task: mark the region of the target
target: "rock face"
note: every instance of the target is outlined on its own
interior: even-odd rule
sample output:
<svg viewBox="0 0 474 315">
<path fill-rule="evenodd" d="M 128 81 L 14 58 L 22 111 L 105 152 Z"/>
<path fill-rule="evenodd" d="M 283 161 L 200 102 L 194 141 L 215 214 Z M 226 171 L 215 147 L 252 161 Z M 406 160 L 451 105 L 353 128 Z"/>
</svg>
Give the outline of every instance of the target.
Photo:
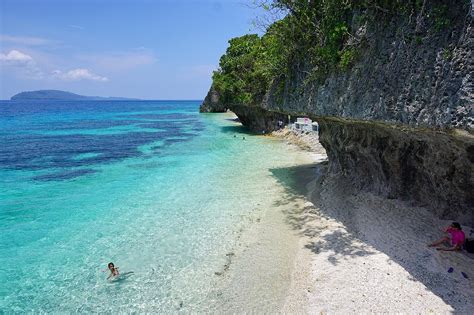
<svg viewBox="0 0 474 315">
<path fill-rule="evenodd" d="M 349 178 L 360 189 L 373 191 L 388 197 L 408 200 L 431 209 L 436 216 L 474 226 L 474 38 L 472 6 L 464 1 L 449 2 L 448 17 L 450 23 L 445 29 L 437 29 L 438 17 L 423 12 L 418 16 L 395 17 L 374 23 L 363 23 L 355 14 L 352 29 L 356 29 L 353 40 L 359 54 L 351 68 L 347 70 L 336 70 L 321 81 L 306 82 L 303 74 L 306 70 L 304 59 L 294 66 L 295 71 L 285 81 L 283 93 L 272 87 L 260 108 L 230 105 L 229 109 L 235 111 L 243 123 L 255 131 L 273 130 L 277 120 L 284 118 L 289 114 L 293 116 L 308 116 L 320 123 L 320 140 L 327 151 L 329 159 L 329 171 Z M 444 2 L 440 0 L 426 0 L 426 11 Z"/>
<path fill-rule="evenodd" d="M 337 71 L 331 74 L 322 82 L 305 84 L 301 71 L 293 73 L 291 78 L 287 81 L 283 98 L 274 94 L 270 95 L 267 103 L 263 105 L 266 109 L 285 112 L 314 114 L 320 116 L 333 116 L 364 120 L 374 120 L 420 126 L 474 129 L 474 32 L 470 7 L 460 1 L 451 5 L 448 13 L 450 25 L 447 29 L 437 30 L 431 18 L 426 15 L 410 18 L 417 23 L 409 23 L 409 17 L 353 26 L 357 30 L 355 42 L 359 42 L 358 51 L 358 60 L 349 71 Z M 433 5 L 441 1 L 426 1 Z"/>
<path fill-rule="evenodd" d="M 220 98 L 218 93 L 214 88 L 212 85 L 200 108 L 200 112 L 203 113 L 209 113 L 226 112 L 228 107 L 221 102 L 220 103 Z"/>
<path fill-rule="evenodd" d="M 288 115 L 282 114 L 277 112 L 265 110 L 261 108 L 257 107 L 244 106 L 232 105 L 232 110 L 238 117 L 241 123 L 252 131 L 257 133 L 268 132 L 280 129 L 278 122 L 280 121 L 284 123 L 288 122 Z"/>
<path fill-rule="evenodd" d="M 357 187 L 363 190 L 373 191 L 386 197 L 414 201 L 418 204 L 430 207 L 438 217 L 456 220 L 473 225 L 474 195 L 474 138 L 466 133 L 446 132 L 427 129 L 414 129 L 409 127 L 362 121 L 351 121 L 344 119 L 322 118 L 318 120 L 321 128 L 320 141 L 327 151 L 329 160 L 329 171 L 346 177 Z"/>
</svg>

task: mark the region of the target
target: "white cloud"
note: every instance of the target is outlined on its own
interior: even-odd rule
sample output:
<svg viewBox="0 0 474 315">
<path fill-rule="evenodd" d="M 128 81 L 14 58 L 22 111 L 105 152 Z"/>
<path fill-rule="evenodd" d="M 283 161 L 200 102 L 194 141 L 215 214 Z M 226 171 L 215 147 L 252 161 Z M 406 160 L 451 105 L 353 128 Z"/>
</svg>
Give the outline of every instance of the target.
<svg viewBox="0 0 474 315">
<path fill-rule="evenodd" d="M 16 50 L 12 50 L 5 54 L 0 52 L 0 65 L 12 67 L 18 71 L 24 76 L 29 78 L 38 79 L 43 77 L 43 73 L 36 63 L 34 59 L 29 55 L 20 51 Z"/>
<path fill-rule="evenodd" d="M 4 54 L 0 53 L 0 61 L 11 64 L 23 64 L 28 63 L 33 61 L 33 58 L 30 56 L 17 50 L 12 50 L 6 54 Z"/>
<path fill-rule="evenodd" d="M 52 75 L 55 78 L 68 81 L 89 80 L 95 81 L 104 82 L 108 81 L 108 78 L 106 77 L 101 76 L 94 73 L 88 69 L 83 68 L 79 68 L 77 69 L 70 70 L 66 72 L 64 72 L 57 70 L 53 71 Z"/>
<path fill-rule="evenodd" d="M 56 44 L 58 43 L 58 41 L 37 37 L 12 36 L 4 34 L 0 34 L 0 42 L 7 42 L 15 44 L 19 44 L 29 46 L 38 46 Z"/>
<path fill-rule="evenodd" d="M 87 80 L 101 82 L 108 82 L 108 78 L 97 74 L 86 68 L 78 68 L 67 71 L 56 70 L 48 75 L 44 74 L 50 71 L 43 71 L 44 67 L 40 68 L 34 58 L 29 54 L 16 50 L 11 50 L 6 53 L 0 53 L 0 65 L 6 69 L 8 69 L 21 77 L 29 79 L 46 79 L 50 78 L 63 80 L 66 81 L 72 81 Z"/>
</svg>

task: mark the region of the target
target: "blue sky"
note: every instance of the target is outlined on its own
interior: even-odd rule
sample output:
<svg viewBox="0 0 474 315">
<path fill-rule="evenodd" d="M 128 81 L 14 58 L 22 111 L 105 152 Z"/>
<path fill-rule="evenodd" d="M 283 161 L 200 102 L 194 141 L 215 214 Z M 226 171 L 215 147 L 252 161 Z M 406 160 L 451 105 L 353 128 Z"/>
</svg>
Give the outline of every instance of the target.
<svg viewBox="0 0 474 315">
<path fill-rule="evenodd" d="M 129 1 L 83 0 L 0 0 L 0 99 L 7 99 L 20 91 L 43 89 L 58 89 L 86 95 L 135 97 L 146 99 L 204 99 L 210 84 L 212 70 L 217 68 L 219 57 L 224 53 L 230 38 L 258 30 L 252 27 L 252 22 L 259 12 L 249 4 L 251 0 L 190 1 L 140 0 Z"/>
</svg>

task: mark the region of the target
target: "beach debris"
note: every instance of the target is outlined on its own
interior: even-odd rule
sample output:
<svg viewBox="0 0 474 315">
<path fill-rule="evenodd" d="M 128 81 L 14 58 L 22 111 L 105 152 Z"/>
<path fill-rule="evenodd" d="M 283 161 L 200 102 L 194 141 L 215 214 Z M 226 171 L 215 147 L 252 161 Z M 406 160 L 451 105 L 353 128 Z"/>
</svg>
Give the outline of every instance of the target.
<svg viewBox="0 0 474 315">
<path fill-rule="evenodd" d="M 225 265 L 224 263 L 224 272 L 229 270 L 230 266 L 230 263 L 226 263 Z"/>
<path fill-rule="evenodd" d="M 220 276 L 221 276 L 227 271 L 228 271 L 232 262 L 232 257 L 236 255 L 235 254 L 234 252 L 230 252 L 226 254 L 227 260 L 223 267 L 223 271 L 215 272 L 215 275 Z"/>
<path fill-rule="evenodd" d="M 224 272 L 229 270 L 230 266 L 232 262 L 232 257 L 235 255 L 234 252 L 230 252 L 226 254 L 227 260 L 226 264 L 224 264 Z"/>
</svg>

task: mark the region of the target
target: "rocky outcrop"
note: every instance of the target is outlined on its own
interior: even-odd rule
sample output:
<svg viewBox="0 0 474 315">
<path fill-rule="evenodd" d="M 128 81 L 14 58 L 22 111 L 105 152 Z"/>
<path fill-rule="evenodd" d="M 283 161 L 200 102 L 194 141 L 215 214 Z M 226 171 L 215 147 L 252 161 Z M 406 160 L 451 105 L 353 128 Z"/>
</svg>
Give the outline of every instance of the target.
<svg viewBox="0 0 474 315">
<path fill-rule="evenodd" d="M 262 105 L 268 110 L 324 116 L 333 116 L 364 120 L 374 120 L 418 126 L 474 129 L 474 32 L 470 7 L 461 1 L 452 4 L 444 17 L 436 17 L 426 12 L 433 12 L 443 1 L 426 1 L 426 8 L 420 16 L 400 17 L 369 23 L 357 24 L 358 18 L 354 15 L 353 28 L 357 30 L 353 42 L 358 52 L 358 59 L 349 71 L 338 70 L 333 72 L 322 82 L 308 83 L 302 74 L 310 69 L 305 69 L 304 62 L 295 66 L 295 70 L 287 81 L 283 96 L 271 92 L 268 101 Z M 436 29 L 437 19 L 449 19 L 449 26 L 444 29 Z"/>
<path fill-rule="evenodd" d="M 213 86 L 212 85 L 208 93 L 200 107 L 200 112 L 203 113 L 211 113 L 226 112 L 227 110 L 227 106 L 223 104 L 220 100 L 219 94 Z"/>
<path fill-rule="evenodd" d="M 279 121 L 280 122 L 284 123 L 288 121 L 288 115 L 272 111 L 265 110 L 261 108 L 257 107 L 239 105 L 232 106 L 232 110 L 238 117 L 240 122 L 250 130 L 257 133 L 269 132 L 280 129 Z"/>
<path fill-rule="evenodd" d="M 474 137 L 466 132 L 453 131 L 449 132 L 364 121 L 358 121 L 336 118 L 322 118 L 318 119 L 321 128 L 320 141 L 327 151 L 329 160 L 329 172 L 339 174 L 350 180 L 354 186 L 360 189 L 375 192 L 386 197 L 406 200 L 431 208 L 438 217 L 457 220 L 474 226 Z"/>
<path fill-rule="evenodd" d="M 329 156 L 329 172 L 347 177 L 360 189 L 373 191 L 391 198 L 401 198 L 427 207 L 440 217 L 457 221 L 473 226 L 474 221 L 474 38 L 472 6 L 464 1 L 449 2 L 448 11 L 436 17 L 437 8 L 448 2 L 439 0 L 426 0 L 419 16 L 393 16 L 389 18 L 377 19 L 372 23 L 359 19 L 355 11 L 351 29 L 356 30 L 349 45 L 358 52 L 358 57 L 348 70 L 336 69 L 321 80 L 308 81 L 304 74 L 311 70 L 306 67 L 307 62 L 300 59 L 285 81 L 283 91 L 276 88 L 283 82 L 276 82 L 258 108 L 228 105 L 231 110 L 235 110 L 243 124 L 257 131 L 274 129 L 275 121 L 289 115 L 308 116 L 320 123 L 320 139 Z"/>
</svg>

